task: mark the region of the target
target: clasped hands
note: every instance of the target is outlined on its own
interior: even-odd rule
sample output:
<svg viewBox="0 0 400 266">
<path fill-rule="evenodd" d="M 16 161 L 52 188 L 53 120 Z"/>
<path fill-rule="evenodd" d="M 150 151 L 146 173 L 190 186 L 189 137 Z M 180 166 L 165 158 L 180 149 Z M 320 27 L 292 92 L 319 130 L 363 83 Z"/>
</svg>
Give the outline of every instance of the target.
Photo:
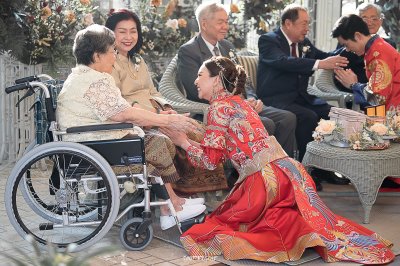
<svg viewBox="0 0 400 266">
<path fill-rule="evenodd" d="M 335 69 L 334 71 L 336 79 L 341 82 L 343 86 L 349 89 L 350 89 L 351 85 L 357 83 L 358 81 L 357 75 L 350 69 Z"/>
</svg>

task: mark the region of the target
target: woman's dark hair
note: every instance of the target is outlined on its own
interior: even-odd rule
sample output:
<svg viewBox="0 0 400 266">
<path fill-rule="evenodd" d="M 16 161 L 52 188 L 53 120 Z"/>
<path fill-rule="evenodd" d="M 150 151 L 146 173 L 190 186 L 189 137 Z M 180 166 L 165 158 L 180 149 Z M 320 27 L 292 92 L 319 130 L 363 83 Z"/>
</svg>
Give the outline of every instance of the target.
<svg viewBox="0 0 400 266">
<path fill-rule="evenodd" d="M 73 53 L 75 57 L 78 64 L 89 65 L 94 62 L 94 53 L 98 53 L 103 54 L 107 53 L 109 48 L 114 45 L 115 41 L 114 32 L 104 26 L 96 24 L 93 24 L 84 29 L 79 31 L 76 35 L 74 42 L 73 49 Z"/>
<path fill-rule="evenodd" d="M 345 40 L 349 40 L 355 41 L 355 33 L 358 32 L 364 35 L 364 36 L 368 36 L 370 35 L 369 31 L 368 26 L 363 20 L 362 18 L 354 14 L 349 15 L 341 17 L 337 22 L 336 22 L 331 34 L 333 38 L 336 38 L 341 37 Z"/>
<path fill-rule="evenodd" d="M 219 56 L 218 57 L 214 57 L 204 62 L 204 64 L 210 73 L 210 77 L 214 77 L 220 75 L 224 87 L 227 91 L 236 95 L 245 93 L 245 86 L 247 77 L 245 71 L 243 67 L 234 63 L 229 59 L 225 57 Z"/>
<path fill-rule="evenodd" d="M 138 39 L 136 45 L 128 52 L 128 56 L 131 57 L 136 53 L 138 53 L 142 47 L 143 41 L 142 31 L 141 24 L 140 20 L 137 14 L 129 10 L 125 9 L 120 9 L 118 10 L 113 12 L 108 18 L 105 24 L 106 27 L 113 31 L 115 31 L 115 29 L 118 23 L 125 20 L 132 20 L 136 23 L 138 35 Z"/>
</svg>

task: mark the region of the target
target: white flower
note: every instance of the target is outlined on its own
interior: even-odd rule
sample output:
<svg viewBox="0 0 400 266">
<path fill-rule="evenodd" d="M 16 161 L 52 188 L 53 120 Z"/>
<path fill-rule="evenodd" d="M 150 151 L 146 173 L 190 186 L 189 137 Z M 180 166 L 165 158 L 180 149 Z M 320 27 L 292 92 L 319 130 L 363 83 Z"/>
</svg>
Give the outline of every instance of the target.
<svg viewBox="0 0 400 266">
<path fill-rule="evenodd" d="M 385 135 L 386 133 L 387 135 L 388 129 L 384 124 L 380 123 L 376 123 L 374 124 L 370 127 L 370 130 L 376 133 L 381 136 Z"/>
<path fill-rule="evenodd" d="M 336 122 L 334 121 L 321 119 L 318 124 L 318 125 L 315 130 L 316 131 L 323 135 L 332 134 L 333 131 L 336 127 Z"/>
<path fill-rule="evenodd" d="M 149 28 L 147 26 L 143 25 L 142 28 L 142 32 L 149 32 Z"/>
<path fill-rule="evenodd" d="M 303 46 L 302 49 L 302 53 L 305 54 L 309 52 L 310 50 L 310 46 Z"/>
<path fill-rule="evenodd" d="M 179 24 L 177 19 L 168 19 L 168 20 L 165 24 L 166 26 L 171 28 L 175 30 L 177 30 L 179 28 Z"/>
<path fill-rule="evenodd" d="M 89 13 L 85 15 L 83 21 L 84 19 L 84 25 L 88 26 L 94 24 L 93 17 L 94 16 L 90 13 Z"/>
</svg>

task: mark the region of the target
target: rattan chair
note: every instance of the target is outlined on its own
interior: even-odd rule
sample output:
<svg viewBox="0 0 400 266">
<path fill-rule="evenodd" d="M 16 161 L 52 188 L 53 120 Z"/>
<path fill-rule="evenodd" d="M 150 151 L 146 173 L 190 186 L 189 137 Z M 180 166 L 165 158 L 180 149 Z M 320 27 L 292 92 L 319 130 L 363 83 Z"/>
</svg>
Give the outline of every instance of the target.
<svg viewBox="0 0 400 266">
<path fill-rule="evenodd" d="M 207 110 L 208 104 L 201 103 L 192 101 L 187 99 L 185 93 L 184 89 L 181 90 L 182 87 L 177 79 L 177 54 L 169 64 L 159 83 L 159 91 L 173 108 L 178 112 L 189 112 L 192 114 L 204 114 Z M 315 83 L 314 86 L 308 86 L 308 93 L 315 95 L 327 101 L 332 101 L 337 102 L 338 106 L 345 108 L 347 98 L 352 97 L 350 94 L 338 93 L 330 91 L 322 91 Z M 258 55 L 249 55 L 238 55 L 238 61 L 244 68 L 248 76 L 249 81 L 255 89 L 257 85 L 257 77 Z M 322 79 L 318 82 L 322 84 Z"/>
<path fill-rule="evenodd" d="M 340 95 L 337 97 L 342 97 L 339 107 L 347 108 L 346 107 L 346 103 L 352 102 L 352 109 L 355 110 L 359 110 L 359 106 L 355 104 L 353 100 L 354 98 L 353 94 L 350 92 L 344 92 L 339 90 L 336 86 L 333 79 L 333 70 L 320 70 L 315 81 L 314 86 L 320 92 L 316 91 L 316 93 L 328 93 L 334 95 Z"/>
<path fill-rule="evenodd" d="M 185 113 L 190 112 L 192 115 L 197 114 L 204 114 L 207 110 L 208 104 L 201 103 L 192 101 L 187 99 L 184 91 L 179 88 L 183 86 L 178 86 L 179 82 L 177 79 L 177 62 L 178 58 L 177 54 L 171 61 L 167 67 L 159 83 L 159 91 L 164 97 L 167 101 L 177 112 L 181 113 Z"/>
</svg>

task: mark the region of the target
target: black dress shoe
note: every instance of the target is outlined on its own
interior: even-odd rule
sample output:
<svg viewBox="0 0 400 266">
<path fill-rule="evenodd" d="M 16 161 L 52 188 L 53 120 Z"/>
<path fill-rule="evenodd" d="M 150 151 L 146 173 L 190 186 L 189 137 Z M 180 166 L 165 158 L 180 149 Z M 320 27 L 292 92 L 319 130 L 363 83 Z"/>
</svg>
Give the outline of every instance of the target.
<svg viewBox="0 0 400 266">
<path fill-rule="evenodd" d="M 346 185 L 350 183 L 350 180 L 344 177 L 340 177 L 335 174 L 334 172 L 321 169 L 315 169 L 312 171 L 312 175 L 318 177 L 321 181 L 323 180 L 329 183 L 334 184 L 342 185 Z"/>
<path fill-rule="evenodd" d="M 312 175 L 312 178 L 314 182 L 316 187 L 316 191 L 322 191 L 323 189 L 322 185 L 318 177 Z"/>
<path fill-rule="evenodd" d="M 386 178 L 385 180 L 384 178 L 383 184 L 382 182 L 381 188 L 400 188 L 400 184 L 399 184 L 392 180 L 388 178 Z"/>
</svg>

